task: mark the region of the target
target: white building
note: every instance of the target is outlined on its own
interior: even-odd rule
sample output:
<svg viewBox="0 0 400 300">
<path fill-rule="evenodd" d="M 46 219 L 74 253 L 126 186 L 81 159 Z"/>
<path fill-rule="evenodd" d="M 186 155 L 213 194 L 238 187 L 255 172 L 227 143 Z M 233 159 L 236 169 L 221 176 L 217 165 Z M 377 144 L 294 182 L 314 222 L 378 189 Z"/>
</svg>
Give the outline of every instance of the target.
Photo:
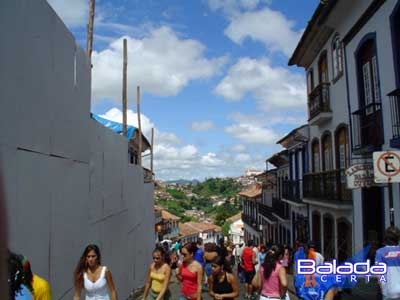
<svg viewBox="0 0 400 300">
<path fill-rule="evenodd" d="M 229 234 L 229 238 L 232 243 L 235 244 L 239 244 L 244 242 L 244 224 L 241 218 L 241 213 L 239 213 L 227 219 L 228 222 L 230 222 Z"/>
<path fill-rule="evenodd" d="M 389 186 L 374 186 L 364 187 L 366 182 L 352 190 L 347 189 L 345 170 L 355 164 L 372 165 L 372 152 L 399 148 L 400 129 L 399 125 L 400 49 L 400 1 L 366 0 L 331 0 L 320 4 L 314 13 L 288 64 L 302 67 L 306 69 L 309 119 L 307 123 L 310 127 L 308 148 L 309 158 L 302 178 L 303 192 L 303 202 L 308 205 L 308 216 L 311 238 L 320 242 L 321 251 L 327 259 L 334 257 L 343 259 L 362 248 L 367 243 L 381 244 L 383 231 L 390 223 L 390 207 L 394 208 L 394 224 L 400 224 L 399 201 L 389 202 Z M 393 187 L 393 198 L 398 200 L 399 188 L 397 182 Z"/>
</svg>

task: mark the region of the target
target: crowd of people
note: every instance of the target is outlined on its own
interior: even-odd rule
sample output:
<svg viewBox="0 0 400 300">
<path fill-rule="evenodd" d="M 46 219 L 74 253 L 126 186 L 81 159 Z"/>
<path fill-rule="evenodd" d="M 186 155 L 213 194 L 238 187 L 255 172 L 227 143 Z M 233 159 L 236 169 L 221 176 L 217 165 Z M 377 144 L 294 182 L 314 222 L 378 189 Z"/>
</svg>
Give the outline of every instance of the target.
<svg viewBox="0 0 400 300">
<path fill-rule="evenodd" d="M 200 300 L 205 289 L 213 299 L 236 299 L 240 293 L 239 285 L 244 283 L 245 299 L 280 299 L 288 297 L 287 290 L 287 270 L 290 263 L 290 248 L 276 245 L 254 245 L 252 240 L 236 245 L 227 243 L 222 239 L 217 243 L 202 243 L 201 238 L 196 242 L 191 242 L 181 245 L 179 239 L 174 245 L 170 245 L 166 242 L 158 245 L 153 252 L 153 261 L 149 268 L 143 300 L 149 299 L 154 300 L 170 299 L 171 294 L 168 288 L 168 276 L 176 276 L 181 285 L 179 300 Z M 237 272 L 232 272 L 235 265 Z"/>
<path fill-rule="evenodd" d="M 297 274 L 296 261 L 300 259 L 313 259 L 315 266 L 324 265 L 324 257 L 318 252 L 314 242 L 297 241 L 293 250 L 286 246 L 271 244 L 255 246 L 252 240 L 236 245 L 226 244 L 223 239 L 216 243 L 203 243 L 200 239 L 196 242 L 191 242 L 181 245 L 179 239 L 173 246 L 166 243 L 156 245 L 152 253 L 153 260 L 148 271 L 142 300 L 166 300 L 173 299 L 169 286 L 171 277 L 175 276 L 180 283 L 180 291 L 179 300 L 201 300 L 203 292 L 207 291 L 212 299 L 221 300 L 236 299 L 240 293 L 239 285 L 243 284 L 244 298 L 264 300 L 290 299 L 288 292 L 288 274 L 293 273 L 294 285 L 298 299 L 305 300 L 333 300 L 345 286 L 331 280 L 324 280 L 317 274 L 307 275 Z M 101 254 L 98 246 L 91 244 L 84 249 L 73 274 L 74 292 L 74 300 L 107 300 L 117 300 L 117 292 L 110 270 L 101 263 Z M 9 300 L 51 300 L 51 290 L 48 282 L 32 271 L 29 260 L 23 255 L 8 251 L 8 286 Z M 380 283 L 381 300 L 400 300 L 400 231 L 397 227 L 391 226 L 385 230 L 384 246 L 377 250 L 374 259 L 376 263 L 384 262 L 387 267 L 386 281 Z M 233 267 L 238 271 L 233 273 Z"/>
</svg>

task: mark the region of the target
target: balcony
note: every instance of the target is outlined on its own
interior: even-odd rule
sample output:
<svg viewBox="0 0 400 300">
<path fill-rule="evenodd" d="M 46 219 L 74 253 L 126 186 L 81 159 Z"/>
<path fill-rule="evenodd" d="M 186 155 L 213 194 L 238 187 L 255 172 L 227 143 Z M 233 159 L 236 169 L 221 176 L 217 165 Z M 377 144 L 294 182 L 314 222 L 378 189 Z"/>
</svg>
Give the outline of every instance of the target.
<svg viewBox="0 0 400 300">
<path fill-rule="evenodd" d="M 260 215 L 268 219 L 272 222 L 276 221 L 276 217 L 273 215 L 274 209 L 264 204 L 260 203 L 258 203 L 258 210 Z"/>
<path fill-rule="evenodd" d="M 272 203 L 272 208 L 273 212 L 281 218 L 284 219 L 289 219 L 289 208 L 288 204 L 277 198 L 273 198 Z"/>
<path fill-rule="evenodd" d="M 381 103 L 372 103 L 352 113 L 353 147 L 353 154 L 369 154 L 375 151 L 381 150 L 381 146 L 383 143 L 383 127 L 382 120 Z"/>
<path fill-rule="evenodd" d="M 302 182 L 301 180 L 285 180 L 283 183 L 283 191 L 282 195 L 284 199 L 289 200 L 293 202 L 300 203 L 302 203 L 301 196 L 301 190 L 300 190 Z"/>
<path fill-rule="evenodd" d="M 143 167 L 144 181 L 144 183 L 149 183 L 154 182 L 154 174 L 151 172 L 152 171 L 148 169 Z"/>
<path fill-rule="evenodd" d="M 242 221 L 250 227 L 251 227 L 255 230 L 258 231 L 258 224 L 256 218 L 253 217 L 242 213 Z"/>
<path fill-rule="evenodd" d="M 351 190 L 348 190 L 346 186 L 346 177 L 344 168 L 343 169 L 335 170 L 318 173 L 304 174 L 303 179 L 303 194 L 304 198 L 314 199 L 319 200 L 330 202 L 338 202 L 336 201 L 345 202 L 347 204 L 351 203 Z"/>
<path fill-rule="evenodd" d="M 390 105 L 391 117 L 392 133 L 392 137 L 390 141 L 390 146 L 394 148 L 400 148 L 400 89 L 397 89 L 386 95 L 389 96 Z"/>
<path fill-rule="evenodd" d="M 330 106 L 329 83 L 322 83 L 315 87 L 311 93 L 308 98 L 309 120 L 309 124 L 318 126 L 332 119 L 332 114 Z"/>
</svg>

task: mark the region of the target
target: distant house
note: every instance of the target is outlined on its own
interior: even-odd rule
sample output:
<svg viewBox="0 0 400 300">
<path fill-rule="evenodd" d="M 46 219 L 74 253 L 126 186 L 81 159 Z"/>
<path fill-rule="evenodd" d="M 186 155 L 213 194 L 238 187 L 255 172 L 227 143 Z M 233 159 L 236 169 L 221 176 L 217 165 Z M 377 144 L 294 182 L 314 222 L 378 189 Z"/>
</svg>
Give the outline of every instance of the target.
<svg viewBox="0 0 400 300">
<path fill-rule="evenodd" d="M 203 243 L 212 242 L 218 242 L 219 238 L 222 237 L 221 227 L 213 224 L 200 222 L 187 222 L 179 225 L 180 229 L 180 238 L 183 244 L 187 242 L 196 242 L 199 237 L 203 240 Z"/>
<path fill-rule="evenodd" d="M 261 234 L 259 228 L 259 223 L 258 216 L 259 208 L 262 196 L 262 187 L 259 183 L 251 187 L 240 192 L 239 195 L 243 204 L 243 213 L 242 218 L 244 222 L 244 237 L 246 241 L 250 239 L 254 240 L 258 244 L 261 240 Z"/>
<path fill-rule="evenodd" d="M 179 228 L 179 224 L 180 218 L 172 214 L 165 210 L 162 210 L 162 231 L 163 239 L 165 239 L 174 240 L 178 238 L 180 232 Z"/>
<path fill-rule="evenodd" d="M 229 235 L 229 239 L 235 244 L 239 244 L 244 242 L 244 224 L 241 218 L 242 218 L 242 215 L 243 214 L 239 213 L 235 215 L 227 219 L 227 220 L 230 224 Z"/>
</svg>

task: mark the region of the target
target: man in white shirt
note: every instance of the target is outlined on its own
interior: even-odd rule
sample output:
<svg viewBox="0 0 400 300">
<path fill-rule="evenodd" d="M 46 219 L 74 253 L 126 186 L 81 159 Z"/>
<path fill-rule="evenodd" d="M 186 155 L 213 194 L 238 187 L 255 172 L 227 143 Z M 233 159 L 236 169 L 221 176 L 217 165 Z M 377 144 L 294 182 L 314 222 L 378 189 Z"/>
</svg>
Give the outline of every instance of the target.
<svg viewBox="0 0 400 300">
<path fill-rule="evenodd" d="M 311 240 L 308 244 L 308 258 L 315 258 L 309 256 L 312 256 L 314 252 L 315 254 L 316 267 L 317 266 L 322 265 L 324 262 L 324 258 L 322 254 L 315 250 L 316 247 L 314 242 L 312 241 Z"/>
</svg>

